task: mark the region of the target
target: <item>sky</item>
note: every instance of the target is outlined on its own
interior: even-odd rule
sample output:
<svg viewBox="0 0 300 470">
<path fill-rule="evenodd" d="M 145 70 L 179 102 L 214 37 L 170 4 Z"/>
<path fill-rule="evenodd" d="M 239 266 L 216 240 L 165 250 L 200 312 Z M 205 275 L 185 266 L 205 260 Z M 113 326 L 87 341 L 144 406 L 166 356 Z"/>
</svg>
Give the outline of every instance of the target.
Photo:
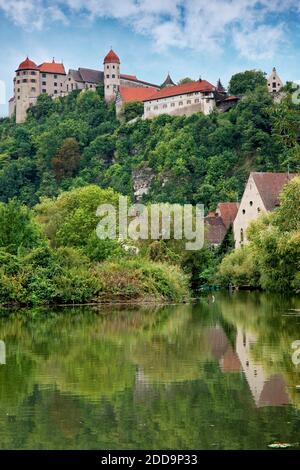
<svg viewBox="0 0 300 470">
<path fill-rule="evenodd" d="M 140 79 L 159 84 L 163 82 L 169 71 L 174 82 L 186 76 L 196 79 L 201 77 L 215 84 L 219 77 L 226 86 L 234 73 L 251 69 L 260 69 L 270 74 L 274 65 L 283 80 L 300 80 L 300 0 L 99 0 L 0 0 L 0 117 L 8 114 L 7 100 L 12 96 L 12 82 L 16 68 L 27 56 L 38 64 L 53 59 L 64 62 L 66 69 L 84 67 L 102 70 L 104 57 L 111 46 L 121 59 L 121 73 L 134 74 Z"/>
</svg>

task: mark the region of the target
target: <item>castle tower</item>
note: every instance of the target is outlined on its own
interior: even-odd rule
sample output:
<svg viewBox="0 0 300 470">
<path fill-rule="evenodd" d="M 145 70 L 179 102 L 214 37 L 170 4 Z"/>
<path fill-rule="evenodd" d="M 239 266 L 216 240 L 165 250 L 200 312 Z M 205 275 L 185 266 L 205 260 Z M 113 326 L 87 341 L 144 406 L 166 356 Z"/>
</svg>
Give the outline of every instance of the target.
<svg viewBox="0 0 300 470">
<path fill-rule="evenodd" d="M 117 93 L 120 85 L 120 60 L 113 50 L 111 49 L 104 59 L 104 95 L 107 102 L 115 99 Z"/>
<path fill-rule="evenodd" d="M 31 106 L 35 103 L 37 98 L 40 93 L 40 89 L 39 70 L 36 64 L 27 57 L 19 66 L 16 72 L 16 76 L 14 82 L 14 91 L 16 110 L 16 122 L 21 123 L 26 120 L 27 110 Z"/>
<path fill-rule="evenodd" d="M 268 79 L 268 91 L 271 93 L 278 93 L 284 85 L 282 81 L 277 72 L 276 68 L 274 66 L 272 73 Z"/>
</svg>

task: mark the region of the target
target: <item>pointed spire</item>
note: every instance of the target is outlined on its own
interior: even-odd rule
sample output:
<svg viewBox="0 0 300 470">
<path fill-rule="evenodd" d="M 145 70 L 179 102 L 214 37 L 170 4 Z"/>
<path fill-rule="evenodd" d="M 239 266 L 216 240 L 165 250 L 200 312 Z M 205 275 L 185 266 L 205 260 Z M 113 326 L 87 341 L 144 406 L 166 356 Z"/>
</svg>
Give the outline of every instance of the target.
<svg viewBox="0 0 300 470">
<path fill-rule="evenodd" d="M 226 91 L 223 85 L 222 84 L 220 77 L 217 83 L 217 91 L 220 93 L 225 93 Z"/>
<path fill-rule="evenodd" d="M 172 79 L 168 71 L 168 74 L 165 80 L 161 86 L 162 88 L 166 87 L 175 86 L 175 84 Z"/>
</svg>

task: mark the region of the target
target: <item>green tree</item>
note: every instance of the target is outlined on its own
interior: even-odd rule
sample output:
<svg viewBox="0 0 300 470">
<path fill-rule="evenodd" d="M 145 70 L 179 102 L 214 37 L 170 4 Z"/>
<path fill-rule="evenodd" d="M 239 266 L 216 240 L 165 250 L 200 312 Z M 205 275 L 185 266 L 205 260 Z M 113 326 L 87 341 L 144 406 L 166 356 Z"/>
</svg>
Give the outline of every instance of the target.
<svg viewBox="0 0 300 470">
<path fill-rule="evenodd" d="M 235 74 L 230 80 L 229 85 L 229 93 L 235 95 L 241 95 L 245 94 L 250 91 L 254 91 L 256 87 L 263 86 L 267 86 L 267 82 L 266 75 L 264 72 L 257 70 L 247 70 L 247 71 Z"/>
<path fill-rule="evenodd" d="M 43 239 L 40 232 L 39 228 L 33 220 L 32 215 L 29 209 L 23 205 L 20 204 L 17 200 L 13 199 L 6 204 L 0 202 L 0 247 L 13 254 L 16 254 L 20 251 L 27 251 L 43 243 Z"/>
<path fill-rule="evenodd" d="M 67 138 L 52 159 L 52 167 L 57 181 L 61 181 L 63 178 L 70 177 L 74 176 L 78 170 L 80 165 L 81 157 L 80 148 L 78 142 L 73 138 Z"/>
</svg>

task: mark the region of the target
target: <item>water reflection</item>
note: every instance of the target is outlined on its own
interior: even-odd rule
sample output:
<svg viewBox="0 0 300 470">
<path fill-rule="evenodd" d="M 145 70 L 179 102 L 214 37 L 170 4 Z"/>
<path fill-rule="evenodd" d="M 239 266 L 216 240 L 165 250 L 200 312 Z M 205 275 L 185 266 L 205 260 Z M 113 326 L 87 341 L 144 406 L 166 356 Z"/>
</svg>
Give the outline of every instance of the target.
<svg viewBox="0 0 300 470">
<path fill-rule="evenodd" d="M 68 448 L 72 449 L 107 448 L 158 448 L 238 449 L 263 448 L 277 440 L 295 443 L 299 442 L 300 402 L 296 386 L 300 384 L 299 369 L 293 364 L 291 344 L 300 337 L 300 318 L 295 316 L 284 315 L 292 309 L 300 309 L 300 300 L 283 298 L 254 293 L 241 293 L 230 296 L 220 292 L 213 303 L 209 297 L 201 300 L 198 305 L 122 308 L 108 307 L 53 310 L 4 311 L 0 321 L 0 339 L 6 344 L 6 364 L 0 365 L 0 448 Z"/>
</svg>

